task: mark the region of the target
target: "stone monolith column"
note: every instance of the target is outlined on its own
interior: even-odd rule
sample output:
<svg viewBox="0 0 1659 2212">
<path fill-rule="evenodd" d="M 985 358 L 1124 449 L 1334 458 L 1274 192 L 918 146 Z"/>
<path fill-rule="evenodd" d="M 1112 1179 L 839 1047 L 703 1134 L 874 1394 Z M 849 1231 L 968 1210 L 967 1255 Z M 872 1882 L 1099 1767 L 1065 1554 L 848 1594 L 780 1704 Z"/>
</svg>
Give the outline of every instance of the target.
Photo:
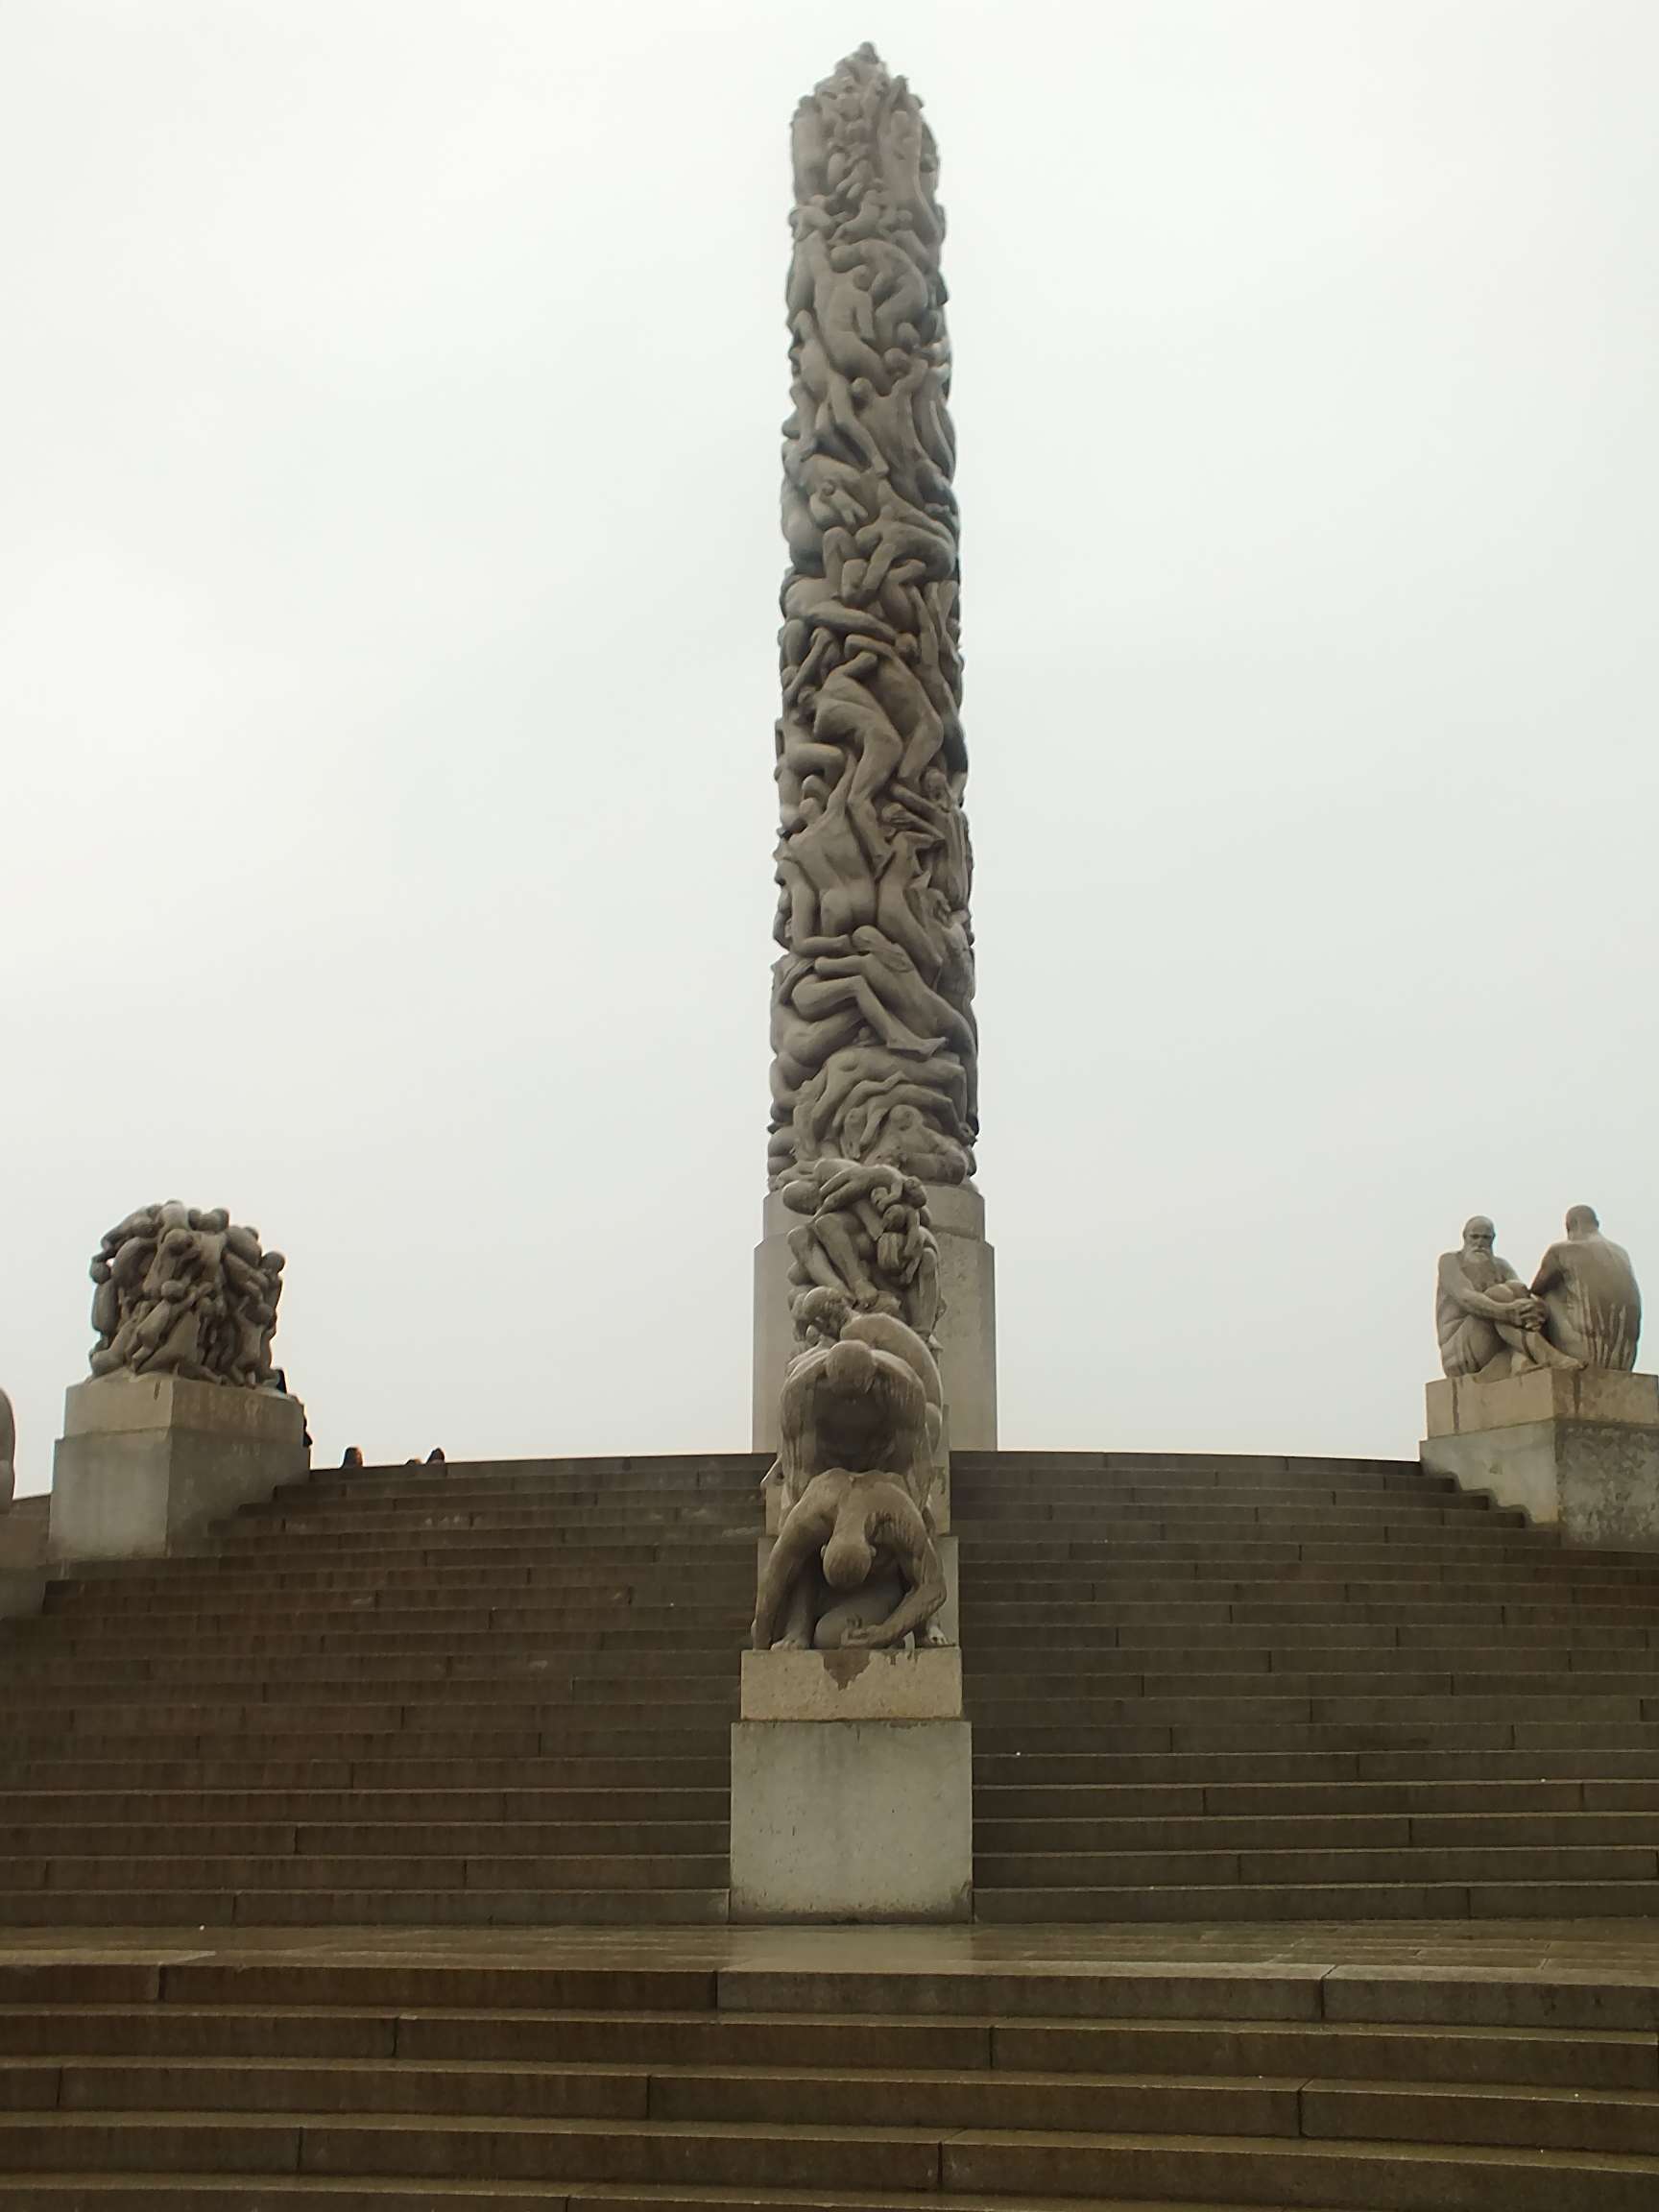
<svg viewBox="0 0 1659 2212">
<path fill-rule="evenodd" d="M 938 1334 L 952 1445 L 986 1450 L 997 1445 L 993 1262 L 974 1176 L 977 1118 L 970 839 L 962 803 L 968 764 L 960 716 L 958 517 L 951 482 L 954 460 L 935 148 L 916 99 L 866 44 L 801 103 L 794 123 L 793 250 L 787 288 L 794 407 L 784 425 L 782 523 L 790 559 L 781 592 L 781 710 L 775 738 L 780 805 L 769 1186 L 756 1271 L 754 1431 L 757 1447 L 774 1446 L 780 1387 L 793 1343 L 788 1307 L 791 1220 L 778 1194 L 798 1169 L 820 1158 L 889 1164 L 924 1184 L 940 1251 L 945 1310 Z"/>
</svg>

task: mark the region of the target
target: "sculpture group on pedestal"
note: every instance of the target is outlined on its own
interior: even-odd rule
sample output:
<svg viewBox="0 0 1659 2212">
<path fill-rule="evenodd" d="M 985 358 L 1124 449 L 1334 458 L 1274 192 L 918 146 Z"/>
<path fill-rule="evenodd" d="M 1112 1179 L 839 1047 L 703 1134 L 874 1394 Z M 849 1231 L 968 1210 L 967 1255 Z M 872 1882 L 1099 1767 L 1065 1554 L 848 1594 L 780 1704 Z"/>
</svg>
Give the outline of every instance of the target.
<svg viewBox="0 0 1659 2212">
<path fill-rule="evenodd" d="M 798 1347 L 781 1392 L 779 1457 L 767 1479 L 780 1485 L 782 1515 L 777 1541 L 761 1575 L 752 1639 L 757 1648 L 892 1647 L 911 1636 L 940 1641 L 930 1624 L 947 1598 L 928 1506 L 945 1467 L 944 1407 L 933 1336 L 941 1310 L 937 1249 L 920 1183 L 892 1166 L 821 1158 L 783 1188 L 785 1203 L 809 1217 L 790 1236 L 793 1318 Z"/>
<path fill-rule="evenodd" d="M 954 1185 L 971 1177 L 977 1122 L 970 843 L 960 802 L 968 766 L 960 721 L 957 508 L 950 482 L 954 459 L 934 146 L 915 98 L 864 46 L 801 104 L 794 123 L 794 250 L 787 290 L 794 409 L 784 427 L 782 522 L 792 563 L 781 592 L 782 714 L 777 726 L 779 959 L 774 971 L 771 1175 L 775 1185 L 822 1154 L 890 1164 L 927 1181 Z"/>
<path fill-rule="evenodd" d="M 1477 1377 L 1487 1380 L 1525 1373 L 1530 1368 L 1634 1370 L 1641 1320 L 1641 1297 L 1627 1253 L 1601 1234 L 1595 1210 L 1575 1205 L 1565 1216 L 1565 1238 L 1548 1248 L 1529 1288 L 1494 1250 L 1495 1228 L 1486 1216 L 1474 1216 L 1465 1224 L 1461 1249 L 1442 1255 L 1438 1264 L 1436 1324 L 1444 1372 L 1448 1378 Z"/>
<path fill-rule="evenodd" d="M 96 1287 L 90 1315 L 97 1339 L 88 1360 L 95 1379 L 124 1372 L 280 1391 L 283 1380 L 270 1361 L 285 1257 L 262 1249 L 257 1230 L 232 1224 L 225 1209 L 196 1210 L 173 1201 L 139 1209 L 105 1235 L 89 1269 Z"/>
</svg>

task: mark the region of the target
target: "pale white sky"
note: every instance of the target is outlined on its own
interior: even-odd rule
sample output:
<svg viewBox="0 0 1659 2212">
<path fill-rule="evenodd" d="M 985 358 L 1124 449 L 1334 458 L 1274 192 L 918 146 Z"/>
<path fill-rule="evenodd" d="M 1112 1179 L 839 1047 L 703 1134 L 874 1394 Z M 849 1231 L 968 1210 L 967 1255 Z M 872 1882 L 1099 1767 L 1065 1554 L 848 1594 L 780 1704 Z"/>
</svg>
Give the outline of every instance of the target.
<svg viewBox="0 0 1659 2212">
<path fill-rule="evenodd" d="M 1653 982 L 1659 301 L 1658 12 L 1645 0 L 1110 0 L 1094 7 L 874 0 L 857 9 L 467 0 L 11 0 L 0 22 L 0 203 L 7 277 L 0 665 L 7 830 L 0 878 L 0 1154 L 7 1181 L 0 1377 L 17 1401 L 21 1489 L 45 1487 L 63 1387 L 85 1373 L 88 1256 L 107 1225 L 153 1197 L 228 1207 L 291 1256 L 278 1347 L 325 1458 L 746 1447 L 751 1259 L 764 1180 L 776 610 L 788 122 L 796 97 L 866 36 L 921 91 L 941 147 L 957 376 L 986 1192 L 998 1256 L 1004 1443 L 1409 1453 L 1432 1359 L 1431 1262 L 1476 1209 L 1525 1271 L 1582 1199 L 1659 1286 Z"/>
</svg>

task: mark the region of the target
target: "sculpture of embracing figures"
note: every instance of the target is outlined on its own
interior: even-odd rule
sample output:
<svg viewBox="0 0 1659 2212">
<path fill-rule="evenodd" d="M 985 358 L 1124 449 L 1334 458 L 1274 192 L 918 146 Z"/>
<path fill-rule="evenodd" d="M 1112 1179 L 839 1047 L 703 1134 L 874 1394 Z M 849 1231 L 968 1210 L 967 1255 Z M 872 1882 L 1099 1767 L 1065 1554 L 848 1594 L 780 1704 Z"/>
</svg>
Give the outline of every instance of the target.
<svg viewBox="0 0 1659 2212">
<path fill-rule="evenodd" d="M 1634 1370 L 1641 1317 L 1640 1293 L 1627 1253 L 1601 1234 L 1596 1212 L 1587 1206 L 1574 1206 L 1566 1214 L 1564 1238 L 1548 1248 L 1529 1288 L 1494 1249 L 1495 1226 L 1486 1216 L 1474 1216 L 1465 1224 L 1460 1250 L 1443 1254 L 1437 1265 L 1436 1324 L 1444 1372 L 1449 1377 L 1500 1378 L 1537 1368 Z"/>
<path fill-rule="evenodd" d="M 104 1236 L 90 1270 L 95 1288 L 91 1318 L 97 1340 L 88 1362 L 95 1379 L 122 1371 L 281 1391 L 284 1382 L 270 1359 L 285 1264 L 282 1253 L 263 1251 L 257 1231 L 233 1224 L 225 1209 L 196 1210 L 173 1201 L 139 1209 Z"/>
</svg>

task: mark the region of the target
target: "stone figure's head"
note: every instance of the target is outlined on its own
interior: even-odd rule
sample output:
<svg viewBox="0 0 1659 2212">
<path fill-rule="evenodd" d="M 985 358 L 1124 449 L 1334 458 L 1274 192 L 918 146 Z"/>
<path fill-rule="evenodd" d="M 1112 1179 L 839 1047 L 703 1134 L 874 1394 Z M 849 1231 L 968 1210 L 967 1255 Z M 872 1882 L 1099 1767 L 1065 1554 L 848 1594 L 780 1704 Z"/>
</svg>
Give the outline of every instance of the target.
<svg viewBox="0 0 1659 2212">
<path fill-rule="evenodd" d="M 1472 1216 L 1463 1226 L 1463 1249 L 1473 1255 L 1491 1256 L 1495 1242 L 1495 1226 L 1489 1218 L 1484 1216 Z"/>
<path fill-rule="evenodd" d="M 836 1392 L 862 1397 L 871 1391 L 878 1379 L 878 1363 L 871 1349 L 861 1342 L 843 1340 L 837 1342 L 830 1352 L 827 1369 L 828 1380 Z"/>
<path fill-rule="evenodd" d="M 846 1297 L 827 1286 L 816 1286 L 801 1295 L 795 1302 L 793 1312 L 798 1331 L 808 1347 L 836 1343 L 852 1315 L 852 1305 Z"/>
<path fill-rule="evenodd" d="M 1578 1205 L 1569 1209 L 1565 1217 L 1565 1230 L 1570 1238 L 1577 1239 L 1597 1234 L 1599 1229 L 1599 1217 L 1593 1207 Z"/>
<path fill-rule="evenodd" d="M 832 1589 L 848 1591 L 859 1588 L 866 1582 L 874 1565 L 874 1551 L 869 1541 L 865 1517 L 851 1498 L 837 1517 L 834 1528 L 822 1552 L 822 1567 L 826 1580 Z"/>
</svg>

